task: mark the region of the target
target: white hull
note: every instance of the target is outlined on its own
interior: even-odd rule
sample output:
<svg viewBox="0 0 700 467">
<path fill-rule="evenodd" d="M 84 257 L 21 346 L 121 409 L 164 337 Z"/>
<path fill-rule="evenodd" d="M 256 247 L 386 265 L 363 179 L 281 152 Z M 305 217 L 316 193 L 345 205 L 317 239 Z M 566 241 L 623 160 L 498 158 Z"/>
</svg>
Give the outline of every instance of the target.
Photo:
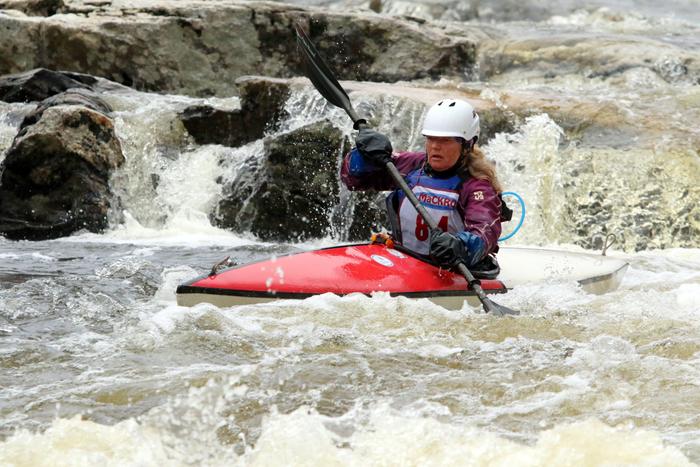
<svg viewBox="0 0 700 467">
<path fill-rule="evenodd" d="M 243 297 L 239 296 L 190 293 L 177 295 L 177 303 L 181 306 L 193 306 L 200 303 L 210 303 L 221 308 L 236 306 L 266 303 L 279 300 L 279 299 L 263 297 Z M 480 300 L 474 295 L 468 296 L 437 297 L 431 297 L 426 299 L 438 305 L 451 310 L 461 309 L 465 300 L 473 307 L 480 307 Z M 497 295 L 488 295 L 497 301 Z"/>
<path fill-rule="evenodd" d="M 501 272 L 498 277 L 508 288 L 534 283 L 547 283 L 578 282 L 587 292 L 599 294 L 608 292 L 617 288 L 620 284 L 628 265 L 624 260 L 596 254 L 534 248 L 504 247 L 498 252 L 498 258 L 501 268 Z"/>
</svg>

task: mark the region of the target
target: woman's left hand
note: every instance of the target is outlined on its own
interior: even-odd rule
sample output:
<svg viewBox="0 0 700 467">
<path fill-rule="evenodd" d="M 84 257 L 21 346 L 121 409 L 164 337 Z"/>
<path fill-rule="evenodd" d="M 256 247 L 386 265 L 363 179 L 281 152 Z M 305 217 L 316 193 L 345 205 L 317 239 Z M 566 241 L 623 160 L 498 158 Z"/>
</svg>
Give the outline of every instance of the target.
<svg viewBox="0 0 700 467">
<path fill-rule="evenodd" d="M 457 237 L 452 234 L 443 231 L 439 229 L 432 229 L 429 236 L 430 245 L 429 248 L 429 255 L 442 267 L 451 268 L 464 261 L 466 256 L 466 249 L 464 243 Z"/>
</svg>

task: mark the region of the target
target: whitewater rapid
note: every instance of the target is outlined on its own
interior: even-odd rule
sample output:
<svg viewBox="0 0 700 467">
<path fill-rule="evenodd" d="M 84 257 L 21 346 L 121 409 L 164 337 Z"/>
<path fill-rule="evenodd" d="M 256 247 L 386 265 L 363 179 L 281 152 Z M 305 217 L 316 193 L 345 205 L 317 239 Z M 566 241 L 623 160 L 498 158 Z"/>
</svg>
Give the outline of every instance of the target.
<svg viewBox="0 0 700 467">
<path fill-rule="evenodd" d="M 426 300 L 414 301 L 377 294 L 373 297 L 327 295 L 304 300 L 222 309 L 207 304 L 185 309 L 174 304 L 174 288 L 225 253 L 251 259 L 275 254 L 263 246 L 173 246 L 168 239 L 148 245 L 77 239 L 32 243 L 22 252 L 11 253 L 7 242 L 0 243 L 4 265 L 16 274 L 13 286 L 2 288 L 3 431 L 6 437 L 0 448 L 2 465 L 220 465 L 333 464 L 462 465 L 465 458 L 474 465 L 688 465 L 700 454 L 695 407 L 699 375 L 700 250 L 680 249 L 620 255 L 632 264 L 620 290 L 601 296 L 588 294 L 574 284 L 545 284 L 514 290 L 498 301 L 521 309 L 522 317 L 496 320 L 468 307 L 450 312 Z M 33 264 L 33 274 L 20 273 Z"/>
<path fill-rule="evenodd" d="M 633 68 L 610 77 L 573 74 L 545 77 L 511 71 L 486 83 L 438 82 L 432 92 L 476 89 L 480 98 L 504 109 L 510 96 L 552 96 L 556 105 L 579 101 L 601 107 L 601 124 L 614 126 L 618 117 L 644 125 L 644 133 L 626 128 L 587 135 L 583 141 L 573 141 L 548 112 L 535 112 L 483 146 L 488 156 L 497 162 L 505 186 L 526 198 L 528 214 L 522 229 L 508 244 L 580 251 L 587 241 L 614 231 L 620 239 L 607 253 L 631 263 L 619 289 L 606 295 L 591 295 L 574 283 L 556 282 L 516 288 L 497 301 L 522 312 L 520 317 L 496 319 L 468 306 L 451 312 L 424 300 L 412 301 L 404 298 L 324 295 L 297 302 L 286 301 L 224 309 L 205 304 L 190 308 L 176 306 L 176 285 L 201 274 L 227 256 L 240 263 L 336 244 L 344 239 L 330 236 L 305 243 L 264 243 L 248 232 L 232 232 L 215 227 L 209 219 L 221 196 L 249 157 L 263 157 L 262 140 L 237 148 L 194 144 L 178 119 L 178 112 L 195 103 L 231 109 L 240 106 L 239 98 L 198 99 L 184 96 L 115 91 L 106 95 L 127 162 L 110 183 L 121 202 L 112 214 L 112 227 L 102 234 L 84 233 L 46 242 L 0 241 L 0 466 L 304 465 L 572 465 L 694 465 L 700 460 L 700 243 L 682 237 L 682 226 L 694 222 L 700 176 L 696 139 L 700 121 L 700 86 L 676 77 L 679 63 L 660 57 L 655 69 Z M 515 35 L 543 27 L 541 34 L 616 34 L 651 37 L 691 51 L 697 44 L 696 1 L 672 2 L 688 14 L 669 15 L 646 3 L 640 12 L 627 11 L 626 2 L 607 2 L 607 7 L 576 10 L 555 7 L 545 19 L 511 21 L 504 26 Z M 352 101 L 402 148 L 420 149 L 423 106 L 414 101 L 359 90 L 351 93 Z M 309 88 L 295 90 L 286 105 L 290 117 L 277 131 L 282 133 L 325 118 L 352 136 L 346 116 Z M 0 160 L 32 105 L 0 103 Z M 430 3 L 386 2 L 387 14 L 408 14 L 433 20 Z M 585 218 L 576 210 L 602 185 L 601 218 Z"/>
</svg>

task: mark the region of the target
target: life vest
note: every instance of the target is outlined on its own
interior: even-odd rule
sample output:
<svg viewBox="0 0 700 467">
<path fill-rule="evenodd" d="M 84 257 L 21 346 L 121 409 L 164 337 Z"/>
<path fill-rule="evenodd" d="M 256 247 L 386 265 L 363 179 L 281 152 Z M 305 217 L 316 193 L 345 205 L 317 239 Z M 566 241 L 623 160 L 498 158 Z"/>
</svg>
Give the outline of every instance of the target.
<svg viewBox="0 0 700 467">
<path fill-rule="evenodd" d="M 405 176 L 407 183 L 422 205 L 442 230 L 452 233 L 457 233 L 464 230 L 462 215 L 458 207 L 460 191 L 463 180 L 458 174 L 445 178 L 429 177 L 421 166 L 409 173 Z M 387 202 L 390 221 L 394 235 L 401 242 L 403 246 L 421 255 L 427 255 L 429 251 L 429 227 L 401 190 L 397 190 L 388 197 Z"/>
</svg>

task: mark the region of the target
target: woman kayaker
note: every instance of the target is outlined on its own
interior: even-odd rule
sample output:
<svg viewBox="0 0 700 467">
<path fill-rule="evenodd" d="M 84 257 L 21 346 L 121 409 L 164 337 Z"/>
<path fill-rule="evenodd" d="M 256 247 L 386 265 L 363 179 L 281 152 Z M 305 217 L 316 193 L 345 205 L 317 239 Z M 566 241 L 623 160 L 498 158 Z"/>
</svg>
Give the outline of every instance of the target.
<svg viewBox="0 0 700 467">
<path fill-rule="evenodd" d="M 410 250 L 421 255 L 428 255 L 442 267 L 453 267 L 462 260 L 469 269 L 497 272 L 499 268 L 492 257 L 498 250 L 497 240 L 501 232 L 501 216 L 502 202 L 499 195 L 502 191 L 493 163 L 489 162 L 476 144 L 480 133 L 479 117 L 471 105 L 463 100 L 444 99 L 433 105 L 428 111 L 423 124 L 422 134 L 426 137 L 425 152 L 394 152 L 390 141 L 384 134 L 368 129 L 361 129 L 356 140 L 356 146 L 345 158 L 341 172 L 341 179 L 350 190 L 394 190 L 386 200 L 394 239 Z M 393 162 L 421 203 L 441 228 L 432 231 L 402 192 L 397 188 L 384 168 L 388 160 Z"/>
</svg>

